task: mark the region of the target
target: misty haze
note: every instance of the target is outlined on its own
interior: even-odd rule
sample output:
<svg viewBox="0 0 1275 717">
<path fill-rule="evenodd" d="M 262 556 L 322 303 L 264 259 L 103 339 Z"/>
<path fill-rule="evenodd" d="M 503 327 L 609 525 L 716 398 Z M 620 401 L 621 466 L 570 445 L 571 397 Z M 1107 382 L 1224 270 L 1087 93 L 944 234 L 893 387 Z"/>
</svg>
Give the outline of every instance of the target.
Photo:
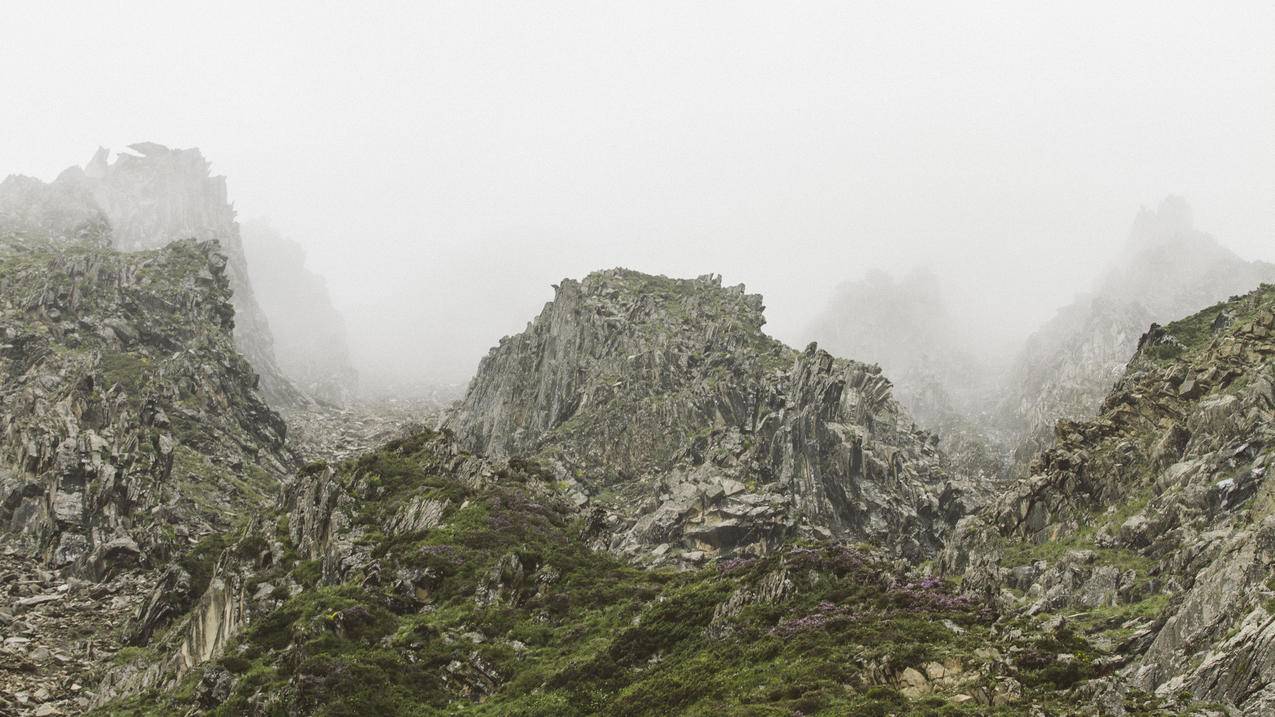
<svg viewBox="0 0 1275 717">
<path fill-rule="evenodd" d="M 380 3 L 376 8 L 15 1 L 5 14 L 0 89 L 10 108 L 0 139 L 0 680 L 0 715 L 1261 715 L 1275 713 L 1275 107 L 1275 6 L 1257 2 L 1082 4 L 1040 8 L 1001 3 Z"/>
</svg>

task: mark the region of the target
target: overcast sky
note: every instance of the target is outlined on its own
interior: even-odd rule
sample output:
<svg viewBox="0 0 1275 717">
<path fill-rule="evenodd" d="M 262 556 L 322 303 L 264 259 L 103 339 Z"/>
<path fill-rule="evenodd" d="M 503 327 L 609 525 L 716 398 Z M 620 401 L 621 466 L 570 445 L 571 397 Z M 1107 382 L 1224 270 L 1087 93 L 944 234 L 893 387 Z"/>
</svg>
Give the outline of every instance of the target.
<svg viewBox="0 0 1275 717">
<path fill-rule="evenodd" d="M 461 380 L 499 336 L 519 330 L 551 296 L 550 282 L 617 265 L 685 277 L 713 271 L 766 295 L 772 333 L 795 344 L 837 284 L 877 267 L 898 274 L 921 262 L 952 283 L 965 314 L 990 340 L 1023 333 L 1072 297 L 1118 249 L 1138 208 L 1179 192 L 1192 203 L 1198 224 L 1247 258 L 1275 259 L 1275 2 L 868 3 L 505 2 L 298 3 L 66 2 L 6 0 L 0 20 L 0 170 L 50 178 L 103 145 L 117 150 L 140 140 L 200 149 L 228 179 L 241 218 L 264 216 L 307 249 L 312 267 L 326 276 L 363 368 Z"/>
</svg>

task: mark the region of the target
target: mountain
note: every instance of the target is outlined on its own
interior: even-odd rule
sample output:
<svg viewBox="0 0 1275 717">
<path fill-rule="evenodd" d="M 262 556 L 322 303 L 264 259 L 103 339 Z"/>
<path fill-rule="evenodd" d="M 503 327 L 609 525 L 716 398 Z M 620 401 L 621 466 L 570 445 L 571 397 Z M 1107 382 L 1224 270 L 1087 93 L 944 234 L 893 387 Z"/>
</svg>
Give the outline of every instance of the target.
<svg viewBox="0 0 1275 717">
<path fill-rule="evenodd" d="M 87 222 L 77 214 L 20 229 L 12 213 L 0 235 L 0 405 L 6 426 L 0 442 L 3 484 L 0 524 L 29 544 L 52 566 L 100 574 L 105 554 L 117 548 L 162 559 L 187 538 L 228 526 L 233 517 L 256 505 L 291 463 L 283 447 L 284 423 L 258 398 L 256 373 L 236 351 L 232 336 L 235 315 L 225 257 L 216 242 L 178 241 L 162 249 L 127 254 L 111 249 L 111 229 L 90 211 Z M 12 179 L 0 186 L 0 195 L 9 195 L 10 186 Z"/>
<path fill-rule="evenodd" d="M 910 429 L 875 369 L 810 349 L 797 353 L 763 335 L 761 299 L 711 276 L 685 281 L 615 269 L 564 283 L 527 330 L 494 348 L 444 430 L 423 429 L 340 464 L 311 463 L 287 478 L 276 503 L 239 527 L 209 537 L 165 568 L 126 626 L 135 647 L 118 654 L 94 688 L 94 715 L 435 714 L 511 715 L 822 714 L 1216 714 L 1216 703 L 1265 709 L 1271 601 L 1266 477 L 1270 463 L 1275 286 L 1147 333 L 1127 374 L 1091 423 L 1064 425 L 1059 445 L 1042 455 L 1033 479 L 1020 481 L 950 532 L 929 524 L 945 545 L 937 556 L 889 537 L 919 535 L 920 516 L 903 514 L 902 502 L 821 502 L 811 487 L 858 498 L 925 490 L 942 460 L 909 442 L 929 435 Z M 772 507 L 750 514 L 731 507 L 768 492 L 791 496 L 791 529 L 774 532 Z M 673 515 L 672 529 L 646 542 L 636 530 Z M 694 515 L 684 519 L 664 504 L 690 493 Z M 869 534 L 880 515 L 911 527 Z M 867 468 L 875 454 L 888 455 L 883 474 Z M 1221 609 L 1218 590 L 1239 589 Z"/>
<path fill-rule="evenodd" d="M 594 509 L 601 543 L 621 553 L 654 563 L 696 563 L 715 556 L 765 552 L 774 542 L 798 535 L 839 536 L 867 541 L 915 557 L 933 553 L 947 529 L 979 494 L 976 482 L 960 483 L 950 476 L 931 434 L 919 428 L 893 398 L 891 385 L 876 366 L 834 357 L 812 345 L 798 352 L 763 334 L 763 300 L 739 287 L 722 287 L 718 276 L 680 280 L 619 269 L 592 273 L 582 281 L 563 280 L 551 301 L 521 335 L 505 338 L 482 361 L 467 393 L 446 423 L 466 449 L 496 457 L 526 455 L 544 458 L 580 504 Z"/>
<path fill-rule="evenodd" d="M 636 567 L 590 544 L 590 521 L 544 465 L 524 459 L 489 460 L 468 453 L 446 434 L 426 430 L 338 466 L 310 465 L 288 484 L 278 510 L 219 544 L 208 591 L 195 608 L 111 670 L 99 690 L 99 715 L 209 714 L 214 715 L 623 715 L 659 717 L 672 714 L 950 715 L 1093 714 L 1068 691 L 1088 675 L 1068 660 L 1076 640 L 1035 629 L 1007 629 L 987 600 L 959 596 L 953 583 L 915 573 L 906 563 L 868 547 L 823 540 L 777 546 L 765 556 L 731 558 L 681 572 Z M 163 603 L 162 583 L 145 604 Z"/>
<path fill-rule="evenodd" d="M 284 237 L 265 222 L 245 222 L 241 227 L 244 250 L 250 283 L 255 289 L 255 296 L 272 329 L 274 354 L 283 373 L 309 396 L 336 406 L 347 406 L 358 394 L 358 374 L 351 362 L 343 318 L 334 307 L 323 278 L 306 268 L 305 252 L 299 244 Z"/>
<path fill-rule="evenodd" d="M 1049 624 L 1086 640 L 1085 668 L 1101 678 L 1085 689 L 1104 714 L 1124 714 L 1119 705 L 1140 691 L 1168 699 L 1178 695 L 1229 706 L 1244 714 L 1270 714 L 1275 704 L 1275 520 L 1272 516 L 1275 456 L 1275 285 L 1264 286 L 1162 327 L 1154 324 L 1138 341 L 1132 361 L 1091 420 L 1059 422 L 1054 446 L 1034 460 L 1029 476 L 1017 482 L 984 511 L 965 520 L 939 562 L 949 573 L 963 572 L 963 590 L 999 601 L 1004 609 L 1020 614 L 1024 625 Z"/>
<path fill-rule="evenodd" d="M 91 216 L 108 224 L 113 248 L 128 252 L 160 248 L 177 239 L 215 240 L 228 260 L 227 269 L 235 311 L 234 334 L 237 346 L 260 375 L 262 391 L 272 404 L 281 407 L 306 405 L 309 399 L 294 387 L 276 363 L 270 326 L 253 293 L 234 209 L 228 200 L 225 177 L 211 175 L 211 166 L 197 149 L 173 149 L 146 141 L 129 147 L 135 154 L 119 153 L 112 163 L 109 150 L 100 149 L 84 167 L 72 166 L 47 185 L 29 177 L 14 176 L 7 179 L 0 202 L 14 218 L 33 226 L 56 221 L 70 227 L 69 219 Z"/>
<path fill-rule="evenodd" d="M 1275 265 L 1241 259 L 1211 236 L 1195 228 L 1190 209 L 1182 198 L 1169 197 L 1155 210 L 1142 210 L 1136 219 L 1120 261 L 1103 276 L 1092 293 L 1080 297 L 1034 333 L 1016 359 L 998 412 L 997 423 L 1012 436 L 1018 464 L 1023 465 L 1052 442 L 1054 423 L 1060 419 L 1080 420 L 1094 415 L 1107 392 L 1122 373 L 1147 325 L 1176 319 L 1235 294 L 1248 292 L 1262 282 L 1275 281 Z"/>
<path fill-rule="evenodd" d="M 1257 279 L 1270 267 L 1242 262 L 1190 226 L 1189 213 L 1175 201 L 1138 219 L 1126 262 L 1033 341 L 1033 399 L 1017 405 L 1035 422 L 1111 383 L 1092 418 L 1058 423 L 1050 446 L 1012 483 L 970 459 L 983 436 L 959 432 L 974 402 L 955 392 L 965 359 L 925 275 L 848 286 L 827 316 L 830 336 L 878 363 L 835 357 L 814 343 L 799 351 L 766 336 L 763 299 L 712 275 L 680 280 L 615 268 L 564 282 L 522 333 L 500 340 L 438 429 L 413 425 L 410 405 L 395 415 L 302 402 L 283 409 L 305 436 L 294 443 L 242 346 L 246 336 L 267 336 L 274 367 L 317 395 L 349 378 L 338 316 L 294 244 L 239 225 L 200 155 L 146 144 L 110 165 L 104 155 L 51 183 L 11 176 L 0 187 L 0 715 L 220 715 L 540 715 L 795 714 L 1074 715 L 1265 714 L 1275 710 L 1275 483 L 1275 286 L 1267 284 L 1164 325 L 1141 326 L 1227 286 Z M 909 400 L 948 434 L 917 424 L 887 375 L 905 374 Z M 281 318 L 273 336 L 249 314 Z M 237 285 L 264 287 L 236 304 Z M 1115 364 L 1134 330 L 1127 366 Z"/>
<path fill-rule="evenodd" d="M 180 240 L 159 249 L 124 253 L 111 249 L 111 228 L 98 211 L 54 201 L 23 213 L 7 211 L 15 184 L 34 194 L 63 191 L 11 177 L 0 188 L 0 286 L 0 584 L 7 598 L 0 611 L 5 637 L 0 654 L 0 713 L 42 714 L 59 704 L 74 711 L 87 706 L 82 690 L 129 635 L 121 629 L 154 581 L 146 576 L 271 504 L 284 477 L 297 462 L 285 444 L 285 424 L 258 395 L 258 375 L 235 347 L 228 261 L 216 241 Z M 169 587 L 174 611 L 204 590 L 206 576 Z"/>
</svg>

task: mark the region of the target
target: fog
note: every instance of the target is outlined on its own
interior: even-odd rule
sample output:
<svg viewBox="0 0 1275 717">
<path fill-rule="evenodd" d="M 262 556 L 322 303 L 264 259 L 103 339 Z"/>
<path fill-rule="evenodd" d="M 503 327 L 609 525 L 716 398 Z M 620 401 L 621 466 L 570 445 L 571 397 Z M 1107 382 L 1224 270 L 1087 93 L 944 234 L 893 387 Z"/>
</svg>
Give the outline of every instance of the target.
<svg viewBox="0 0 1275 717">
<path fill-rule="evenodd" d="M 876 269 L 900 277 L 921 266 L 942 283 L 961 331 L 990 357 L 1007 350 L 1098 277 L 1121 250 L 1137 211 L 1174 192 L 1190 200 L 1197 224 L 1245 258 L 1275 260 L 1275 11 L 1273 3 L 989 3 L 547 3 L 411 2 L 321 7 L 318 3 L 62 3 L 6 2 L 0 44 L 0 174 L 25 173 L 49 180 L 102 145 L 116 150 L 143 140 L 201 149 L 227 181 L 242 221 L 262 217 L 305 249 L 310 269 L 323 276 L 348 329 L 352 355 L 365 380 L 466 380 L 489 345 L 521 328 L 552 295 L 551 283 L 614 265 L 684 277 L 713 272 L 766 296 L 772 334 L 798 344 L 839 285 Z"/>
</svg>

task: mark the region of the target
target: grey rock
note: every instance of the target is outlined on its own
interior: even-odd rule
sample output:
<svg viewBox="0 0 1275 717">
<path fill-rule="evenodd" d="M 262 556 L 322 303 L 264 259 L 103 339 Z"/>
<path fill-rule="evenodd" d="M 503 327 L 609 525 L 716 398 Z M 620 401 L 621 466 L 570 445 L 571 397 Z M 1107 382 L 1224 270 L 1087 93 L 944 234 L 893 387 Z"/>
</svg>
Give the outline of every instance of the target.
<svg viewBox="0 0 1275 717">
<path fill-rule="evenodd" d="M 522 334 L 503 339 L 480 364 L 478 374 L 447 424 L 466 448 L 496 457 L 532 452 L 560 465 L 564 473 L 587 483 L 590 505 L 616 516 L 618 524 L 599 544 L 641 560 L 658 562 L 757 550 L 795 534 L 827 535 L 880 543 L 914 558 L 932 554 L 956 521 L 979 499 L 981 486 L 953 478 L 930 438 L 893 399 L 891 384 L 877 367 L 835 358 L 813 345 L 799 353 L 762 334 L 762 299 L 737 287 L 722 288 L 716 276 L 684 281 L 614 270 L 593 273 L 580 282 L 563 280 L 554 299 Z M 667 544 L 668 552 L 650 552 Z"/>
</svg>

